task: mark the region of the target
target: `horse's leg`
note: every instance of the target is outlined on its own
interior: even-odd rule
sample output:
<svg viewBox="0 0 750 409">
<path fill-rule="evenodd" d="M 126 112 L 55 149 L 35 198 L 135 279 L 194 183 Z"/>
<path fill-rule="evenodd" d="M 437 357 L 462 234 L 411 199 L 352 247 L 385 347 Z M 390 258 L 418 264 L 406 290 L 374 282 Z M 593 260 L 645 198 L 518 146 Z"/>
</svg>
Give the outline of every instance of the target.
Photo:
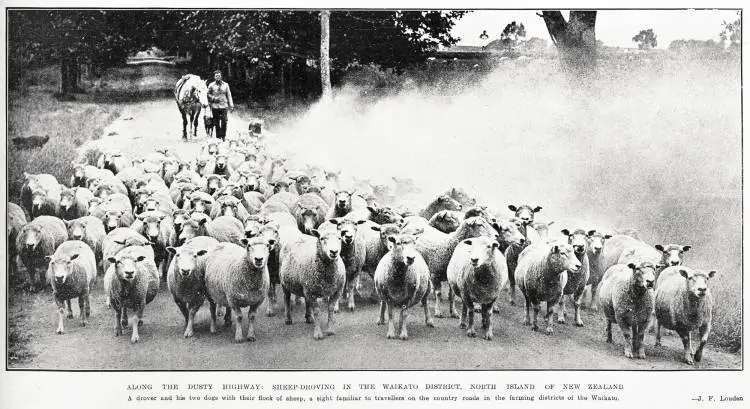
<svg viewBox="0 0 750 409">
<path fill-rule="evenodd" d="M 180 107 L 180 111 L 182 118 L 182 128 L 183 126 L 182 133 L 182 137 L 183 139 L 187 139 L 187 133 L 186 128 L 187 124 L 186 111 L 181 108 Z"/>
<path fill-rule="evenodd" d="M 198 127 L 201 108 L 199 105 L 194 111 L 193 122 L 193 126 L 192 128 L 194 137 L 197 137 L 197 131 Z"/>
</svg>

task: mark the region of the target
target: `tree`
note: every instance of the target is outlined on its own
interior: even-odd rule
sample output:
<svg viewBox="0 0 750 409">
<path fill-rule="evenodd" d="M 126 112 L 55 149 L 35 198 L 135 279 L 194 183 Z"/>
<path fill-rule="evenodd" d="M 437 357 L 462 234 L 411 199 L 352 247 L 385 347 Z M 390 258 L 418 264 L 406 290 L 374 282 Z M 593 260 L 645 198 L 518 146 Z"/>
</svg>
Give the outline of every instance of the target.
<svg viewBox="0 0 750 409">
<path fill-rule="evenodd" d="M 518 44 L 520 39 L 525 38 L 526 34 L 525 28 L 522 22 L 518 24 L 514 21 L 513 21 L 505 27 L 501 34 L 500 40 L 504 48 L 509 49 L 514 49 Z"/>
<path fill-rule="evenodd" d="M 632 38 L 632 41 L 636 43 L 639 49 L 646 50 L 654 48 L 657 46 L 657 38 L 652 28 L 646 30 L 642 30 Z"/>
<path fill-rule="evenodd" d="M 553 43 L 557 48 L 565 67 L 576 74 L 588 76 L 596 64 L 596 40 L 595 35 L 596 11 L 570 11 L 569 20 L 566 22 L 561 12 L 548 10 L 537 15 L 543 18 Z"/>
<path fill-rule="evenodd" d="M 741 18 L 739 10 L 737 13 L 737 18 L 732 22 L 722 21 L 722 30 L 720 33 L 721 42 L 725 47 L 739 47 L 741 43 Z"/>
<path fill-rule="evenodd" d="M 321 29 L 320 40 L 320 65 L 322 89 L 322 100 L 325 102 L 329 102 L 332 96 L 330 74 L 329 42 L 329 36 L 330 26 L 329 22 L 330 16 L 330 11 L 324 10 L 320 12 Z"/>
</svg>

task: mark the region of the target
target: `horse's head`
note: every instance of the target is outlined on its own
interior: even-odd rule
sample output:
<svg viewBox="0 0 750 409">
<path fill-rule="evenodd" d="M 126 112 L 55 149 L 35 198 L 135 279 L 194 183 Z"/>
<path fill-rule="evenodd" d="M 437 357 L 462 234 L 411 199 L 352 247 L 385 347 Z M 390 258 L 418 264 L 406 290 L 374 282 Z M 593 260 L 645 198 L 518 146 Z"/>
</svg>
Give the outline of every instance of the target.
<svg viewBox="0 0 750 409">
<path fill-rule="evenodd" d="M 208 90 L 207 86 L 204 81 L 197 77 L 196 77 L 193 88 L 194 95 L 200 103 L 203 108 L 208 107 L 208 100 L 207 98 Z"/>
</svg>

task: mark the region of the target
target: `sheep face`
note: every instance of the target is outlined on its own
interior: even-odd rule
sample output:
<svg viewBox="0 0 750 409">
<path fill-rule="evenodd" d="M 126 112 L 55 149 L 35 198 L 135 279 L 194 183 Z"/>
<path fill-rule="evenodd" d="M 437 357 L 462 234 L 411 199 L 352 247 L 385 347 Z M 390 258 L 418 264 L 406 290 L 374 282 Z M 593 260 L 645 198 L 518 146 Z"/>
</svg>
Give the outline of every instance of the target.
<svg viewBox="0 0 750 409">
<path fill-rule="evenodd" d="M 406 234 L 399 234 L 388 236 L 388 245 L 391 252 L 391 258 L 395 263 L 409 266 L 413 264 L 418 254 L 418 253 L 414 246 L 415 238 L 414 236 Z"/>
<path fill-rule="evenodd" d="M 243 173 L 243 180 L 242 184 L 243 188 L 243 192 L 259 191 L 260 187 L 260 178 L 258 174 L 254 173 Z"/>
<path fill-rule="evenodd" d="M 60 197 L 60 208 L 65 211 L 70 211 L 74 203 L 74 192 L 71 190 L 66 190 L 61 192 Z"/>
<path fill-rule="evenodd" d="M 218 145 L 219 144 L 213 143 L 209 143 L 207 146 L 207 152 L 208 154 L 213 156 L 217 156 L 219 152 Z M 205 165 L 205 160 L 204 162 L 204 167 Z"/>
<path fill-rule="evenodd" d="M 538 234 L 540 238 L 545 239 L 549 237 L 549 230 L 550 226 L 554 224 L 554 220 L 550 222 L 536 222 L 532 223 L 532 227 L 535 229 Z"/>
<path fill-rule="evenodd" d="M 209 177 L 207 181 L 207 189 L 208 193 L 212 195 L 222 187 L 221 184 L 221 178 L 217 177 Z"/>
<path fill-rule="evenodd" d="M 532 207 L 528 205 L 514 206 L 516 205 L 509 205 L 508 208 L 514 212 L 514 216 L 522 221 L 524 224 L 529 225 L 534 222 L 534 214 L 542 210 L 541 206 Z"/>
<path fill-rule="evenodd" d="M 89 200 L 88 204 L 89 214 L 92 214 L 99 205 L 101 205 L 102 201 L 100 198 L 93 198 Z"/>
<path fill-rule="evenodd" d="M 186 210 L 180 209 L 173 212 L 173 223 L 176 233 L 179 234 L 185 222 L 189 220 L 189 216 Z"/>
<path fill-rule="evenodd" d="M 463 241 L 464 244 L 471 246 L 469 253 L 471 263 L 474 268 L 485 265 L 492 262 L 495 256 L 494 251 L 500 247 L 498 242 L 487 237 L 476 237 L 478 238 L 468 239 Z"/>
<path fill-rule="evenodd" d="M 342 244 L 349 246 L 353 244 L 357 231 L 357 226 L 364 224 L 367 220 L 362 220 L 354 221 L 341 218 L 329 220 L 330 222 L 336 225 L 339 232 L 341 236 Z"/>
<path fill-rule="evenodd" d="M 443 210 L 450 210 L 459 211 L 462 209 L 462 205 L 458 201 L 447 195 L 440 195 L 437 200 L 439 204 Z"/>
<path fill-rule="evenodd" d="M 115 158 L 121 156 L 121 154 L 116 152 L 107 152 L 103 154 L 103 163 L 105 168 L 109 168 L 114 166 L 115 164 Z"/>
<path fill-rule="evenodd" d="M 490 221 L 490 217 L 487 211 L 486 206 L 473 206 L 464 212 L 464 219 L 475 217 L 482 217 Z"/>
<path fill-rule="evenodd" d="M 161 229 L 161 224 L 167 215 L 161 214 L 149 214 L 145 213 L 138 216 L 138 218 L 143 222 L 143 232 L 145 236 L 149 241 L 153 242 L 157 242 L 160 235 Z"/>
<path fill-rule="evenodd" d="M 199 197 L 194 197 L 190 199 L 191 206 L 191 210 L 202 213 L 208 213 L 210 210 L 210 204 L 206 202 L 206 201 Z"/>
<path fill-rule="evenodd" d="M 73 169 L 73 181 L 72 186 L 78 186 L 82 187 L 86 185 L 85 169 L 83 165 L 75 165 Z"/>
<path fill-rule="evenodd" d="M 394 223 L 399 224 L 403 222 L 403 217 L 395 212 L 393 209 L 387 206 L 379 207 L 379 208 L 373 205 L 371 205 L 366 208 L 372 213 L 371 220 L 378 224 L 385 224 Z"/>
<path fill-rule="evenodd" d="M 495 219 L 492 224 L 492 226 L 496 231 L 499 235 L 499 238 L 504 242 L 510 244 L 516 244 L 521 245 L 525 243 L 525 239 L 518 227 L 514 222 L 506 220 L 499 220 Z"/>
<path fill-rule="evenodd" d="M 42 206 L 46 203 L 47 199 L 47 192 L 42 189 L 33 189 L 32 192 L 32 211 L 34 212 L 40 210 Z"/>
<path fill-rule="evenodd" d="M 200 173 L 204 171 L 206 169 L 208 162 L 207 160 L 197 160 L 196 163 L 196 171 Z"/>
<path fill-rule="evenodd" d="M 334 202 L 337 210 L 347 210 L 351 208 L 352 192 L 346 191 L 335 191 L 335 200 Z"/>
<path fill-rule="evenodd" d="M 33 226 L 27 225 L 25 230 L 23 232 L 23 236 L 22 241 L 25 250 L 29 251 L 33 251 L 41 241 L 41 230 L 39 226 Z"/>
<path fill-rule="evenodd" d="M 689 250 L 692 246 L 685 246 L 679 245 L 671 244 L 665 247 L 661 245 L 655 245 L 656 249 L 662 252 L 663 255 L 661 264 L 668 266 L 676 266 L 682 264 L 683 257 L 683 253 Z"/>
<path fill-rule="evenodd" d="M 227 156 L 222 154 L 217 154 L 216 157 L 215 165 L 216 171 L 217 173 L 221 173 L 225 171 L 227 168 L 227 160 L 228 160 Z"/>
<path fill-rule="evenodd" d="M 177 172 L 189 171 L 192 167 L 190 162 L 180 162 L 178 165 Z"/>
<path fill-rule="evenodd" d="M 490 226 L 485 220 L 479 217 L 472 218 L 466 219 L 462 222 L 466 229 L 466 234 L 470 237 L 489 236 L 496 237 L 497 234 Z"/>
<path fill-rule="evenodd" d="M 462 189 L 453 187 L 447 194 L 452 198 L 464 205 L 469 206 L 476 206 L 476 199 L 471 197 Z"/>
<path fill-rule="evenodd" d="M 606 240 L 611 238 L 611 235 L 604 235 L 601 233 L 594 230 L 590 230 L 587 234 L 588 244 L 590 250 L 595 254 L 600 254 L 604 246 Z"/>
<path fill-rule="evenodd" d="M 295 180 L 295 186 L 299 195 L 303 194 L 308 192 L 311 185 L 311 180 L 308 176 L 304 175 L 300 175 L 302 176 L 298 176 Z"/>
<path fill-rule="evenodd" d="M 440 211 L 435 216 L 438 222 L 444 229 L 440 229 L 446 231 L 455 231 L 460 224 L 462 220 L 455 214 L 448 211 Z"/>
<path fill-rule="evenodd" d="M 105 232 L 109 233 L 111 231 L 118 227 L 120 223 L 120 219 L 124 216 L 124 212 L 116 210 L 110 210 L 105 213 L 103 223 L 105 228 Z"/>
<path fill-rule="evenodd" d="M 205 255 L 208 251 L 204 249 L 200 250 L 189 249 L 179 250 L 179 251 L 172 247 L 168 247 L 168 251 L 174 255 L 174 260 L 176 271 L 179 274 L 184 278 L 190 277 L 196 271 L 198 257 Z"/>
<path fill-rule="evenodd" d="M 189 240 L 196 237 L 200 234 L 200 226 L 205 223 L 205 219 L 201 221 L 189 220 L 184 223 L 181 231 L 178 236 L 178 244 L 183 245 Z"/>
<path fill-rule="evenodd" d="M 68 235 L 71 240 L 82 240 L 85 234 L 86 224 L 85 222 L 76 220 L 68 223 L 67 224 Z"/>
<path fill-rule="evenodd" d="M 244 223 L 244 229 L 246 238 L 252 238 L 258 236 L 263 225 L 256 220 L 246 219 Z"/>
<path fill-rule="evenodd" d="M 340 235 L 335 232 L 328 232 L 322 233 L 317 230 L 313 229 L 311 231 L 312 235 L 318 238 L 318 245 L 319 253 L 324 254 L 330 261 L 336 260 L 340 253 L 341 247 L 341 242 Z"/>
<path fill-rule="evenodd" d="M 249 263 L 256 268 L 263 268 L 267 263 L 271 246 L 275 244 L 275 243 L 262 238 L 257 237 L 251 239 L 245 238 L 241 240 L 246 249 L 246 257 Z"/>
<path fill-rule="evenodd" d="M 699 299 L 705 297 L 709 291 L 708 286 L 708 280 L 714 277 L 716 271 L 711 271 L 707 273 L 702 271 L 696 270 L 689 272 L 687 270 L 681 269 L 679 274 L 686 279 L 686 288 L 690 298 Z"/>
<path fill-rule="evenodd" d="M 651 262 L 644 262 L 637 266 L 633 263 L 629 263 L 628 266 L 633 271 L 632 288 L 638 295 L 642 294 L 646 291 L 653 290 L 656 277 L 656 268 Z"/>
<path fill-rule="evenodd" d="M 146 199 L 143 205 L 143 212 L 159 211 L 160 202 L 157 199 L 151 198 L 147 198 L 149 199 Z"/>
<path fill-rule="evenodd" d="M 278 228 L 274 225 L 266 224 L 262 226 L 258 235 L 261 238 L 265 240 L 270 244 L 269 251 L 273 251 L 277 248 L 279 241 L 279 235 Z"/>
<path fill-rule="evenodd" d="M 270 184 L 273 186 L 273 193 L 275 194 L 281 192 L 289 192 L 290 190 L 290 183 L 284 180 L 280 180 L 278 181 Z"/>
<path fill-rule="evenodd" d="M 49 268 L 51 270 L 55 285 L 60 285 L 64 284 L 66 280 L 71 273 L 71 266 L 72 260 L 78 259 L 78 254 L 74 254 L 69 256 L 65 255 L 59 255 L 55 257 L 50 257 L 50 261 Z"/>
<path fill-rule="evenodd" d="M 557 271 L 560 273 L 565 270 L 572 272 L 577 272 L 581 267 L 581 263 L 575 255 L 573 248 L 570 244 L 559 244 L 557 245 L 553 245 L 551 251 L 551 262 L 557 267 Z"/>
<path fill-rule="evenodd" d="M 135 258 L 125 256 L 108 258 L 108 261 L 115 266 L 115 273 L 119 279 L 128 282 L 134 281 L 138 273 L 137 263 L 144 261 L 146 257 L 141 255 Z"/>
<path fill-rule="evenodd" d="M 319 216 L 317 207 L 313 208 L 302 208 L 300 212 L 301 223 L 299 223 L 302 231 L 307 234 L 312 234 L 312 230 L 318 225 L 318 218 Z"/>
<path fill-rule="evenodd" d="M 334 172 L 332 171 L 324 171 L 324 175 L 325 181 L 338 183 L 341 172 L 341 171 Z"/>
<path fill-rule="evenodd" d="M 567 228 L 560 231 L 568 237 L 568 243 L 574 248 L 574 253 L 578 256 L 582 256 L 587 250 L 587 233 L 581 229 L 570 232 Z"/>
</svg>

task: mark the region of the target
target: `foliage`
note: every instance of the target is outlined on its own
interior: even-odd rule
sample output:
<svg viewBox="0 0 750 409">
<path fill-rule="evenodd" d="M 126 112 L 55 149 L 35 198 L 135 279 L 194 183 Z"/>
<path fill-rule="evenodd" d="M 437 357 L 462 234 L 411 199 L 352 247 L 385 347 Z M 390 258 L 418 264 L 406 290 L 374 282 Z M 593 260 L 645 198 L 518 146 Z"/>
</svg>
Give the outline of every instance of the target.
<svg viewBox="0 0 750 409">
<path fill-rule="evenodd" d="M 737 18 L 732 22 L 722 21 L 722 30 L 719 35 L 721 39 L 722 45 L 729 41 L 729 47 L 739 47 L 741 43 L 741 18 L 739 10 L 737 13 Z"/>
<path fill-rule="evenodd" d="M 646 30 L 642 30 L 632 38 L 632 41 L 636 43 L 639 49 L 647 50 L 657 47 L 657 38 L 653 30 L 650 28 Z"/>
</svg>

